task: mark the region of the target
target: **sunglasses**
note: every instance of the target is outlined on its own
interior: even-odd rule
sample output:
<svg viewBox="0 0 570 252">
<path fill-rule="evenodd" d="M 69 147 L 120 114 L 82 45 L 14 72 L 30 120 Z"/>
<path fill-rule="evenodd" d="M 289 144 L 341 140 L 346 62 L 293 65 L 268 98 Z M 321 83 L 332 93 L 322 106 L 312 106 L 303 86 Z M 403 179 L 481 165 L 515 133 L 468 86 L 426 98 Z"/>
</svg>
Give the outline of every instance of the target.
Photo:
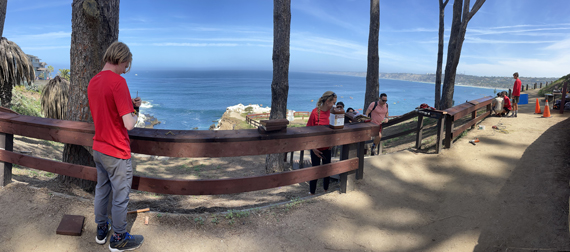
<svg viewBox="0 0 570 252">
<path fill-rule="evenodd" d="M 383 99 L 380 101 L 387 102 L 387 98 L 386 100 Z"/>
</svg>

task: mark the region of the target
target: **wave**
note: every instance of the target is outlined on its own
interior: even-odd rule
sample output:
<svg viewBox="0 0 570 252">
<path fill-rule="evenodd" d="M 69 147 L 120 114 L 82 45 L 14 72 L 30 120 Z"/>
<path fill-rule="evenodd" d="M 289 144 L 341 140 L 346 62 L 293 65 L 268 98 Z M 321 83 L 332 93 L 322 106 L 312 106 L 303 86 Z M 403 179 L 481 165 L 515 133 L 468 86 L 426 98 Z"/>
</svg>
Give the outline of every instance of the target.
<svg viewBox="0 0 570 252">
<path fill-rule="evenodd" d="M 147 101 L 142 101 L 141 106 L 139 107 L 144 108 L 152 108 L 153 106 L 153 104 L 151 102 Z"/>
</svg>

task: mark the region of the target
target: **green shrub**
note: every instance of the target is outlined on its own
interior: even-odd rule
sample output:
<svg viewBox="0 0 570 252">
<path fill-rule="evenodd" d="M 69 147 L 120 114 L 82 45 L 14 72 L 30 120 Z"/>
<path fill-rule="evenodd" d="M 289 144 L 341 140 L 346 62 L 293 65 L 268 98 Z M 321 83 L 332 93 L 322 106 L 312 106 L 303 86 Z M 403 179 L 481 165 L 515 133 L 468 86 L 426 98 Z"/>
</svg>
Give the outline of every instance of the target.
<svg viewBox="0 0 570 252">
<path fill-rule="evenodd" d="M 40 99 L 37 99 L 32 96 L 27 94 L 35 91 L 28 91 L 23 87 L 16 87 L 13 89 L 12 96 L 11 109 L 19 114 L 31 116 L 42 117 L 41 108 L 41 104 Z"/>
</svg>

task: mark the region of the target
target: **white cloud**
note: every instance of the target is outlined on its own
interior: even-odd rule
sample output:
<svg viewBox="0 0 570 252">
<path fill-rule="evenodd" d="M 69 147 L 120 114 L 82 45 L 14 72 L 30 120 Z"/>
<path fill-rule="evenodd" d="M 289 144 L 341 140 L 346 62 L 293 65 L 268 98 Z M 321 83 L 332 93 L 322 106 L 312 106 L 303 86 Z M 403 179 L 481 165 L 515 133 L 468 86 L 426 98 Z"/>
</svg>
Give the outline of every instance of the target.
<svg viewBox="0 0 570 252">
<path fill-rule="evenodd" d="M 38 40 L 43 41 L 56 39 L 67 38 L 71 39 L 71 32 L 66 32 L 60 31 L 58 32 L 54 32 L 39 34 L 35 34 L 21 35 L 11 36 L 10 40 L 20 40 L 18 41 L 27 40 Z"/>
<path fill-rule="evenodd" d="M 21 48 L 21 49 L 25 51 L 32 50 L 46 50 L 63 49 L 70 49 L 70 46 L 68 45 L 66 46 L 25 46 Z"/>
</svg>

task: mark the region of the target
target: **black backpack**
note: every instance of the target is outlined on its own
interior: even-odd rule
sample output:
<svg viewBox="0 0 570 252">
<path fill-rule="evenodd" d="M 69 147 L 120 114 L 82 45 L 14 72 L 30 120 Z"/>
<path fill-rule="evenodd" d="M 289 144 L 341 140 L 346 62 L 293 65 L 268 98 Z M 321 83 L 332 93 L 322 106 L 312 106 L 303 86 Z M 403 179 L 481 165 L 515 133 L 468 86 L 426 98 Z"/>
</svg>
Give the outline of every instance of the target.
<svg viewBox="0 0 570 252">
<path fill-rule="evenodd" d="M 376 109 L 376 108 L 378 104 L 378 101 L 376 101 L 374 106 L 373 109 L 369 112 L 368 117 L 372 118 L 371 117 L 372 110 L 373 111 Z M 388 108 L 388 104 L 386 103 L 387 108 Z"/>
</svg>

